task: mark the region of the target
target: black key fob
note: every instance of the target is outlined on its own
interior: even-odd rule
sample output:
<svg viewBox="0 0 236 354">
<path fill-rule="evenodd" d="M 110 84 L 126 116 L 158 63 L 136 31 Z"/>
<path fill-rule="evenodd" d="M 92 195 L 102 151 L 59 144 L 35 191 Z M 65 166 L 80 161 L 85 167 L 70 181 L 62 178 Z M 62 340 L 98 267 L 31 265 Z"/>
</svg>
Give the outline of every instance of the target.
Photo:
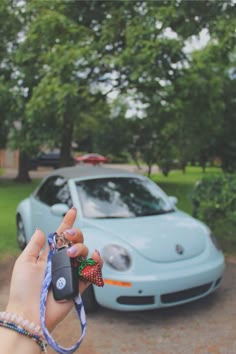
<svg viewBox="0 0 236 354">
<path fill-rule="evenodd" d="M 77 268 L 73 266 L 73 259 L 68 256 L 66 252 L 67 247 L 59 248 L 52 258 L 52 287 L 54 299 L 57 301 L 65 300 L 75 298 L 78 294 L 78 281 Z"/>
</svg>

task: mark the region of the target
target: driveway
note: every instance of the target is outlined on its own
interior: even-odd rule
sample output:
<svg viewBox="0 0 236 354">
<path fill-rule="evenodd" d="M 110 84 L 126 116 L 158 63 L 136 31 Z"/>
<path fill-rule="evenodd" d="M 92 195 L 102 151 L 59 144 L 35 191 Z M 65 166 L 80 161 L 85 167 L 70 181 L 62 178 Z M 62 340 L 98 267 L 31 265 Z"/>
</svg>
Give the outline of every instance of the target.
<svg viewBox="0 0 236 354">
<path fill-rule="evenodd" d="M 236 346 L 235 330 L 236 322 L 236 263 L 230 260 L 226 266 L 225 276 L 221 287 L 216 293 L 199 301 L 176 307 L 160 310 L 141 312 L 118 312 L 102 308 L 96 313 L 87 315 L 87 334 L 80 348 L 76 353 L 87 354 L 209 354 L 236 354 Z M 80 324 L 73 310 L 70 315 L 58 326 L 53 335 L 62 346 L 69 346 L 76 342 L 80 334 Z M 7 302 L 9 287 L 9 280 L 15 258 L 10 258 L 1 265 L 2 272 L 0 278 L 0 309 L 4 309 Z M 50 348 L 49 354 L 55 353 Z"/>
</svg>

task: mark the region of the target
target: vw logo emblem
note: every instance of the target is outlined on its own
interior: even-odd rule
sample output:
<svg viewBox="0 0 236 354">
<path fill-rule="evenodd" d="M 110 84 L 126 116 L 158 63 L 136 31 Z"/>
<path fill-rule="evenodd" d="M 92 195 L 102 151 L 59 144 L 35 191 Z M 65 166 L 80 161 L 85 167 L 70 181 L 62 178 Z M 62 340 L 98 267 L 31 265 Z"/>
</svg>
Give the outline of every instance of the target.
<svg viewBox="0 0 236 354">
<path fill-rule="evenodd" d="M 180 255 L 182 255 L 184 253 L 184 249 L 183 246 L 182 246 L 179 244 L 178 243 L 175 247 L 176 253 Z"/>
</svg>

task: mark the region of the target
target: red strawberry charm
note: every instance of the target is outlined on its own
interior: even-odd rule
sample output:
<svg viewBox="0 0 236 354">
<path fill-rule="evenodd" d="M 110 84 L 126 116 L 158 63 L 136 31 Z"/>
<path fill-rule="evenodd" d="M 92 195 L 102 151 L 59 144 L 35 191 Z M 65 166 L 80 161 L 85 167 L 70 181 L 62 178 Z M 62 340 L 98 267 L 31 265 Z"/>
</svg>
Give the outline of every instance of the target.
<svg viewBox="0 0 236 354">
<path fill-rule="evenodd" d="M 91 282 L 92 283 L 97 286 L 102 287 L 104 286 L 104 284 L 102 276 L 101 268 L 98 262 L 90 258 L 86 260 L 82 259 L 79 260 L 78 274 L 80 278 L 80 279 Z"/>
</svg>

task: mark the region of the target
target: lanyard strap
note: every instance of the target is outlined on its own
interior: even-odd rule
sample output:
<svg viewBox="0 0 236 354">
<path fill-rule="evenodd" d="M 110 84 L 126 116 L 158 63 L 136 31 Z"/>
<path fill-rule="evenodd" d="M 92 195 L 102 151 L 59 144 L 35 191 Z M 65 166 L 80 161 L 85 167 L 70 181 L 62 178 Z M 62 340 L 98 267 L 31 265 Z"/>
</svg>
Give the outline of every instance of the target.
<svg viewBox="0 0 236 354">
<path fill-rule="evenodd" d="M 64 354 L 72 354 L 80 345 L 85 335 L 86 331 L 86 315 L 84 309 L 83 303 L 80 294 L 74 298 L 74 303 L 78 316 L 80 320 L 81 328 L 81 336 L 79 340 L 78 340 L 76 344 L 69 348 L 65 348 L 61 346 L 53 339 L 48 330 L 45 323 L 46 303 L 49 288 L 51 284 L 52 278 L 51 270 L 52 266 L 52 258 L 56 250 L 54 242 L 54 233 L 51 233 L 48 237 L 49 251 L 46 268 L 45 275 L 42 287 L 41 295 L 40 300 L 40 311 L 41 325 L 43 332 L 44 336 L 48 343 L 57 353 Z"/>
</svg>

